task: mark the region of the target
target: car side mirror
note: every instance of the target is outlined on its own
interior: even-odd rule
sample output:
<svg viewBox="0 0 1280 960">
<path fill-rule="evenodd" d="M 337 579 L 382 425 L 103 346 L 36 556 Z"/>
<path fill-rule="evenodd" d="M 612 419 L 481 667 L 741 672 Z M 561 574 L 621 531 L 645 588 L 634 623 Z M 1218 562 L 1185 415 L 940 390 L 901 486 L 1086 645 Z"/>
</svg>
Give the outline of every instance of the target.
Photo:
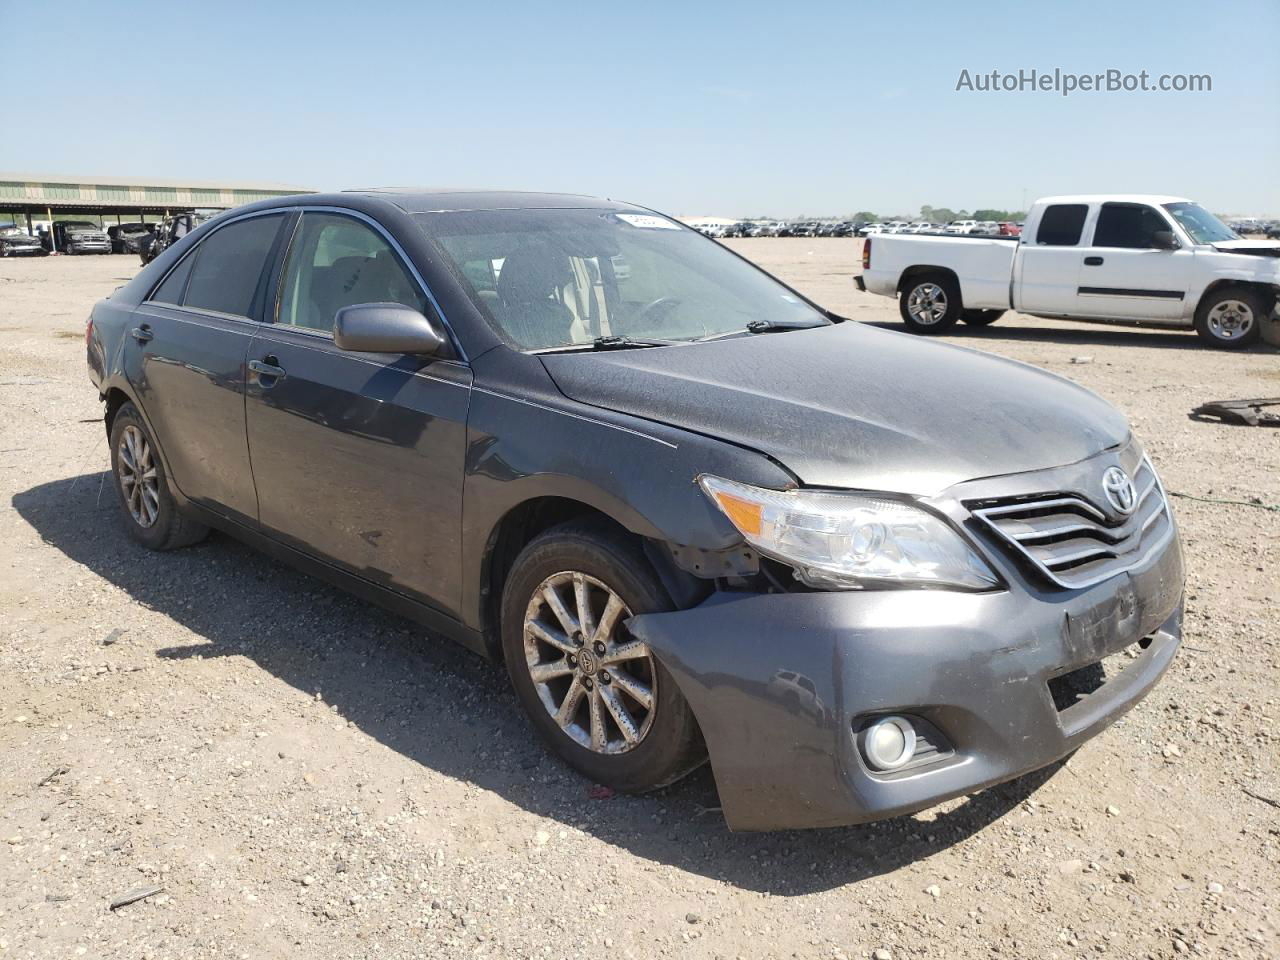
<svg viewBox="0 0 1280 960">
<path fill-rule="evenodd" d="M 436 355 L 444 349 L 448 341 L 441 329 L 418 310 L 398 303 L 367 303 L 348 306 L 338 310 L 335 318 L 334 335 L 336 346 L 343 351 L 424 355 Z"/>
<path fill-rule="evenodd" d="M 1153 248 L 1161 250 L 1176 250 L 1181 247 L 1173 232 L 1168 230 L 1155 231 L 1152 235 L 1152 244 Z"/>
</svg>

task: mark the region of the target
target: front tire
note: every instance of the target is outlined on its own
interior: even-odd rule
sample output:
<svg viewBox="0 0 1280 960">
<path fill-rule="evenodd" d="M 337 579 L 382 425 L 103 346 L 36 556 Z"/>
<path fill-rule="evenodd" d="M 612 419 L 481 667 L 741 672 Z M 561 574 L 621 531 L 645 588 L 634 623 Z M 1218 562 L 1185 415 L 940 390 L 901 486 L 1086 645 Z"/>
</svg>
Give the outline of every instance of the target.
<svg viewBox="0 0 1280 960">
<path fill-rule="evenodd" d="M 513 687 L 532 723 L 555 753 L 589 779 L 625 792 L 643 792 L 666 786 L 700 766 L 706 751 L 690 707 L 659 660 L 625 628 L 629 616 L 672 609 L 670 599 L 638 545 L 604 523 L 574 521 L 554 527 L 531 541 L 517 557 L 503 591 L 501 630 L 504 656 Z"/>
<path fill-rule="evenodd" d="M 1223 287 L 1203 298 L 1196 311 L 1194 326 L 1197 333 L 1204 342 L 1219 349 L 1242 349 L 1254 343 L 1260 336 L 1262 324 L 1269 314 L 1269 302 L 1258 292 L 1247 287 Z"/>
<path fill-rule="evenodd" d="M 931 335 L 941 334 L 955 325 L 963 312 L 958 283 L 951 277 L 941 272 L 917 275 L 902 288 L 900 296 L 900 314 L 905 325 L 913 333 Z"/>
<path fill-rule="evenodd" d="M 963 310 L 962 319 L 965 324 L 981 327 L 989 326 L 1000 318 L 1005 311 L 992 309 Z"/>
<path fill-rule="evenodd" d="M 181 515 L 168 488 L 163 465 L 154 439 L 133 403 L 126 403 L 117 412 L 111 426 L 110 439 L 112 470 L 126 532 L 137 542 L 152 550 L 168 550 L 200 542 L 208 533 L 208 528 Z"/>
</svg>

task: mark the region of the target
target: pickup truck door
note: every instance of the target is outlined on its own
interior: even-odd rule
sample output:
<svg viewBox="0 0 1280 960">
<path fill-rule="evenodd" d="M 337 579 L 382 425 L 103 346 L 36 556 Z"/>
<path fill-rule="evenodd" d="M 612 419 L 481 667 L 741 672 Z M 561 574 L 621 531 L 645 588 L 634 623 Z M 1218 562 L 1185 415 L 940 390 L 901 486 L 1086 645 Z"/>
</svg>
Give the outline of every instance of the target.
<svg viewBox="0 0 1280 960">
<path fill-rule="evenodd" d="M 1078 297 L 1078 278 L 1082 256 L 1080 244 L 1089 209 L 1088 204 L 1051 204 L 1044 209 L 1032 230 L 1024 231 L 1016 251 L 1013 276 L 1013 301 L 1015 309 L 1028 314 L 1071 315 L 1076 308 Z"/>
<path fill-rule="evenodd" d="M 1193 251 L 1184 245 L 1174 250 L 1156 248 L 1153 234 L 1165 230 L 1177 237 L 1179 233 L 1163 212 L 1148 204 L 1109 202 L 1101 205 L 1088 231 L 1091 242 L 1079 251 L 1081 255 L 1076 307 L 1071 314 L 1084 317 L 1124 319 L 1177 319 L 1183 316 L 1192 268 Z"/>
</svg>

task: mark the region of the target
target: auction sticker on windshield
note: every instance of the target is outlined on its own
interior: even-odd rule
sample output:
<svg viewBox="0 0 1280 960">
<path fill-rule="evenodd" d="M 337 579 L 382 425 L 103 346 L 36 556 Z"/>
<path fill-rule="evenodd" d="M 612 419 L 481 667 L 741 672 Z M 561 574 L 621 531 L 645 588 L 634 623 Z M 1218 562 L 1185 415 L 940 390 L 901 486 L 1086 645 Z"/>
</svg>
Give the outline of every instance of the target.
<svg viewBox="0 0 1280 960">
<path fill-rule="evenodd" d="M 616 214 L 617 219 L 638 228 L 680 230 L 679 225 L 657 216 L 626 214 Z"/>
</svg>

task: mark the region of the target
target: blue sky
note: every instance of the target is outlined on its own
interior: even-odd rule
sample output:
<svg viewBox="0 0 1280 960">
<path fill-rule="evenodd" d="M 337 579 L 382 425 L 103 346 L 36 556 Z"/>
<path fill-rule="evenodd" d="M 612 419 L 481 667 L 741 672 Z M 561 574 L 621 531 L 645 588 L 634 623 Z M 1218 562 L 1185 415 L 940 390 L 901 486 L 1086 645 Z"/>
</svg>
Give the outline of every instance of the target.
<svg viewBox="0 0 1280 960">
<path fill-rule="evenodd" d="M 0 34 L 9 66 L 22 62 L 39 82 L 0 94 L 0 170 L 287 182 L 320 189 L 381 185 L 469 185 L 577 191 L 628 199 L 675 213 L 785 216 L 851 212 L 914 213 L 921 205 L 1014 208 L 1039 195 L 1066 192 L 1160 192 L 1188 195 L 1223 213 L 1280 215 L 1280 70 L 1273 54 L 1280 40 L 1280 2 L 1273 0 L 1122 2 L 842 2 L 456 3 L 58 3 L 0 1 Z M 957 93 L 960 71 L 1065 70 L 1211 74 L 1212 93 Z"/>
</svg>

